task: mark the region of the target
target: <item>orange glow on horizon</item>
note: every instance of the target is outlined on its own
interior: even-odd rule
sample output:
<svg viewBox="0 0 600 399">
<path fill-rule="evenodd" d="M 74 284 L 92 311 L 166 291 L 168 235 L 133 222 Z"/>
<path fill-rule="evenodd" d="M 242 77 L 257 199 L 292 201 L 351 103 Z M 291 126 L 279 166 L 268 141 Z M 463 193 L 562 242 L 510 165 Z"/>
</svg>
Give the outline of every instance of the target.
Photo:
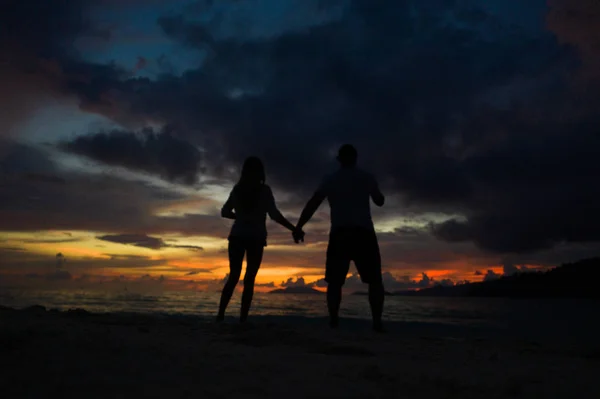
<svg viewBox="0 0 600 399">
<path fill-rule="evenodd" d="M 70 272 L 73 281 L 83 281 L 79 278 L 85 274 L 87 281 L 106 281 L 124 276 L 125 280 L 136 281 L 136 279 L 157 280 L 163 275 L 165 284 L 180 287 L 219 287 L 229 271 L 225 240 L 215 237 L 191 237 L 175 235 L 163 235 L 162 239 L 167 243 L 166 247 L 155 249 L 98 239 L 105 233 L 89 231 L 39 231 L 35 232 L 1 232 L 0 237 L 6 247 L 22 248 L 22 252 L 16 251 L 25 266 L 18 270 L 6 268 L 4 274 L 14 276 L 18 275 L 51 273 L 57 270 L 56 254 L 62 253 L 66 261 L 61 266 L 61 270 Z M 303 277 L 307 285 L 324 278 L 324 250 L 322 243 L 300 246 L 271 244 L 266 250 L 264 259 L 256 279 L 257 284 L 270 286 L 257 287 L 257 291 L 265 291 L 281 287 L 282 282 Z M 391 262 L 382 269 L 399 280 L 404 276 L 409 276 L 410 280 L 420 281 L 424 272 L 434 283 L 448 278 L 454 282 L 467 280 L 474 282 L 483 280 L 488 269 L 499 275 L 503 275 L 503 266 L 496 263 L 490 266 L 485 258 L 458 259 L 453 255 L 453 259 L 426 266 Z M 194 203 L 190 201 L 178 203 L 174 208 Z M 197 251 L 185 246 L 205 248 Z M 351 266 L 349 276 L 357 271 Z M 527 265 L 533 271 L 539 266 Z M 476 269 L 482 273 L 475 275 Z"/>
</svg>

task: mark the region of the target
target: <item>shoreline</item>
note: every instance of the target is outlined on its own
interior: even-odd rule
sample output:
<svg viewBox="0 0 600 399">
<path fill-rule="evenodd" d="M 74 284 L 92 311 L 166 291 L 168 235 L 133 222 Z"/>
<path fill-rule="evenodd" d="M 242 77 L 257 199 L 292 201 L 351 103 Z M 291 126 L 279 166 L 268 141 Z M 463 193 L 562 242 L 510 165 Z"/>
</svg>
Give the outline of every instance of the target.
<svg viewBox="0 0 600 399">
<path fill-rule="evenodd" d="M 223 324 L 217 324 L 207 317 L 117 313 L 90 313 L 82 310 L 48 311 L 38 306 L 20 310 L 0 307 L 0 352 L 7 371 L 0 374 L 6 398 L 43 397 L 53 394 L 69 397 L 103 398 L 110 397 L 269 397 L 278 398 L 333 397 L 486 398 L 522 397 L 585 398 L 600 398 L 600 388 L 596 383 L 600 362 L 600 346 L 582 342 L 531 340 L 465 327 L 445 329 L 434 323 L 388 323 L 388 334 L 371 333 L 368 320 L 343 320 L 339 330 L 329 330 L 325 318 L 303 318 L 268 316 L 254 317 L 248 325 L 239 325 L 232 316 Z"/>
</svg>

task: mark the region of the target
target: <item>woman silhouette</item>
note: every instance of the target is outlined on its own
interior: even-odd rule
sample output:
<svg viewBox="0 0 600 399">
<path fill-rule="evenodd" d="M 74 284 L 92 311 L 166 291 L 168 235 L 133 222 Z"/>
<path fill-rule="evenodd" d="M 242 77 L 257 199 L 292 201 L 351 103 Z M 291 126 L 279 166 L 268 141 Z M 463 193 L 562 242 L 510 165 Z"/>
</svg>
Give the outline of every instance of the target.
<svg viewBox="0 0 600 399">
<path fill-rule="evenodd" d="M 267 233 L 266 228 L 266 213 L 271 219 L 292 231 L 295 242 L 303 239 L 304 232 L 298 231 L 277 209 L 271 189 L 266 183 L 265 169 L 261 160 L 256 157 L 249 157 L 244 162 L 239 181 L 232 190 L 228 199 L 221 210 L 222 217 L 235 220 L 228 238 L 229 242 L 228 248 L 230 272 L 222 292 L 217 320 L 222 322 L 229 302 L 241 275 L 243 260 L 246 255 L 246 267 L 240 317 L 241 322 L 246 321 L 252 301 L 255 279 L 262 261 L 264 247 L 266 246 Z"/>
</svg>

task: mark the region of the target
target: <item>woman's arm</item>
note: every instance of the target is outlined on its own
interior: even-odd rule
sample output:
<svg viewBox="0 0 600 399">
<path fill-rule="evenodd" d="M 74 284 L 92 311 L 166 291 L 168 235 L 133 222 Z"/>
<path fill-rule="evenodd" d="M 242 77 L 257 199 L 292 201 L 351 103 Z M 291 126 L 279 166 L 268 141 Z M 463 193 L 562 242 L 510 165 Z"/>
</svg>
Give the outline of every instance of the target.
<svg viewBox="0 0 600 399">
<path fill-rule="evenodd" d="M 268 188 L 267 195 L 268 205 L 267 209 L 269 215 L 272 220 L 285 227 L 293 232 L 296 230 L 296 227 L 285 218 L 281 213 L 277 207 L 275 201 L 274 197 L 270 188 Z"/>
<path fill-rule="evenodd" d="M 275 211 L 270 211 L 268 215 L 272 218 L 271 219 L 293 232 L 296 230 L 296 227 L 287 220 L 281 213 L 278 209 L 273 210 Z"/>
<path fill-rule="evenodd" d="M 224 218 L 232 219 L 236 220 L 236 216 L 233 209 L 233 202 L 232 198 L 234 193 L 233 189 L 229 197 L 223 206 L 221 210 L 221 216 Z"/>
</svg>

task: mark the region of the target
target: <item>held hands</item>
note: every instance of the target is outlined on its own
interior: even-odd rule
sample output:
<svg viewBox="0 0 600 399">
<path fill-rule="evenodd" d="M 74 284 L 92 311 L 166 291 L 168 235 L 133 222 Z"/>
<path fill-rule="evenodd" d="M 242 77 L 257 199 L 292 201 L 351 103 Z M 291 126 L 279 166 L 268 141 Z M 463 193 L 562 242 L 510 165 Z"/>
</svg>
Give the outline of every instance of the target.
<svg viewBox="0 0 600 399">
<path fill-rule="evenodd" d="M 300 242 L 304 242 L 304 238 L 305 234 L 303 230 L 298 228 L 297 228 L 292 232 L 292 236 L 295 243 L 297 244 Z"/>
</svg>

